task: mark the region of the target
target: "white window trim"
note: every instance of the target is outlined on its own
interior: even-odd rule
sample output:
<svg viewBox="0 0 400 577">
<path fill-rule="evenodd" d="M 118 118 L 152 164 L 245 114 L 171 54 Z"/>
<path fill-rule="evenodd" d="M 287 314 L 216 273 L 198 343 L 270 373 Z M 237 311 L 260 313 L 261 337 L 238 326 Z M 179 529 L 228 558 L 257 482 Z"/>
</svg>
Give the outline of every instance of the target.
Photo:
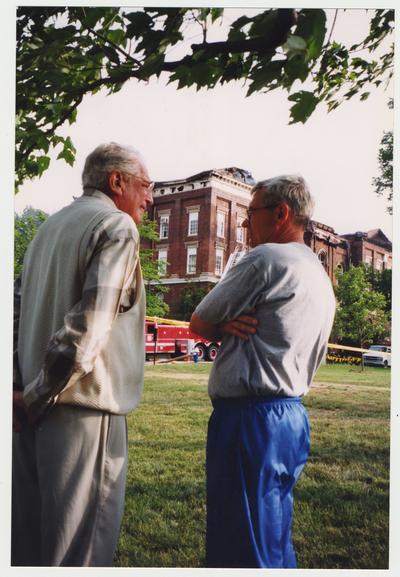
<svg viewBox="0 0 400 577">
<path fill-rule="evenodd" d="M 168 239 L 169 235 L 169 225 L 170 215 L 166 213 L 162 214 L 159 213 L 160 221 L 159 230 L 159 234 L 160 240 L 164 240 Z M 163 224 L 165 228 L 165 222 L 166 224 L 166 235 L 162 237 Z"/>
<path fill-rule="evenodd" d="M 242 226 L 244 219 L 243 220 L 239 220 L 237 221 L 236 232 L 236 241 L 242 243 L 244 243 L 244 229 Z"/>
<path fill-rule="evenodd" d="M 188 205 L 190 206 L 186 206 L 186 213 L 193 212 L 199 212 L 200 210 L 200 205 Z"/>
<path fill-rule="evenodd" d="M 199 211 L 191 211 L 189 212 L 188 223 L 188 236 L 198 236 L 199 215 Z M 191 232 L 191 225 L 192 223 L 196 223 L 195 232 Z M 197 218 L 193 218 L 193 215 L 197 216 L 195 217 Z"/>
<path fill-rule="evenodd" d="M 225 238 L 225 212 L 218 210 L 217 213 L 217 237 L 220 238 Z M 223 223 L 223 230 L 220 231 L 220 223 Z M 222 234 L 219 233 L 222 232 Z"/>
<path fill-rule="evenodd" d="M 188 246 L 187 249 L 186 269 L 186 273 L 189 274 L 196 274 L 197 268 L 197 246 Z M 190 258 L 191 256 L 195 256 L 194 269 L 195 270 L 189 270 Z"/>
<path fill-rule="evenodd" d="M 163 248 L 162 249 L 158 249 L 158 271 L 161 277 L 162 276 L 166 276 L 167 274 L 168 260 L 168 250 Z"/>
<path fill-rule="evenodd" d="M 215 274 L 219 276 L 221 276 L 223 272 L 224 263 L 223 265 L 224 259 L 224 249 L 218 247 L 216 248 L 215 259 Z M 219 271 L 217 265 L 218 259 L 219 256 L 221 259 L 221 267 Z"/>
</svg>

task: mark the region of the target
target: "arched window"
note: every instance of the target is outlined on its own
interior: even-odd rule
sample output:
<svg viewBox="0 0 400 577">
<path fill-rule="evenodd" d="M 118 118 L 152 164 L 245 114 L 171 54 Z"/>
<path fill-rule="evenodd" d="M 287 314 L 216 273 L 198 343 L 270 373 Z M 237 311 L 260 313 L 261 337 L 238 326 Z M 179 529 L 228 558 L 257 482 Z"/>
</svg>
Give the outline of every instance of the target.
<svg viewBox="0 0 400 577">
<path fill-rule="evenodd" d="M 326 250 L 322 249 L 320 249 L 317 255 L 318 257 L 318 258 L 325 269 L 326 270 L 328 270 L 328 256 Z"/>
</svg>

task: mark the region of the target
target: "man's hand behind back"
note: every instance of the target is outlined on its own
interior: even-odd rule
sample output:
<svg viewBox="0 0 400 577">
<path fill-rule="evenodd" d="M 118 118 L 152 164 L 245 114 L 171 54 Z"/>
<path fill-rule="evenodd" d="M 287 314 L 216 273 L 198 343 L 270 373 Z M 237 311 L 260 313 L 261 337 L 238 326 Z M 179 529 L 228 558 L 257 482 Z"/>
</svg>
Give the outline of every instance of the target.
<svg viewBox="0 0 400 577">
<path fill-rule="evenodd" d="M 23 391 L 17 390 L 13 390 L 13 432 L 20 432 L 28 425 L 32 426 L 36 425 L 39 421 L 42 415 L 42 413 L 33 412 L 32 408 L 28 408 L 25 403 L 23 397 Z"/>
<path fill-rule="evenodd" d="M 27 409 L 23 399 L 23 391 L 15 390 L 13 393 L 13 432 L 20 432 L 28 422 L 28 418 Z"/>
</svg>

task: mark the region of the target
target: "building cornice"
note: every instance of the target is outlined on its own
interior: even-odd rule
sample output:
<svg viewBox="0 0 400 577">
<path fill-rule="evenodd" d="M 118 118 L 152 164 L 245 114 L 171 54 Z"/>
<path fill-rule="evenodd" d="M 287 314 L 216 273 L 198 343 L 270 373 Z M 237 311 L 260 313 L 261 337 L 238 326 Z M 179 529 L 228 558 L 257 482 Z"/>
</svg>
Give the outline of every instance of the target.
<svg viewBox="0 0 400 577">
<path fill-rule="evenodd" d="M 155 183 L 155 188 L 153 194 L 155 198 L 172 195 L 176 196 L 184 193 L 201 190 L 205 188 L 214 188 L 223 192 L 227 192 L 231 194 L 236 194 L 240 197 L 249 200 L 252 185 L 235 178 L 222 170 L 212 170 L 199 173 L 191 177 L 176 180 L 164 181 L 159 181 Z"/>
</svg>

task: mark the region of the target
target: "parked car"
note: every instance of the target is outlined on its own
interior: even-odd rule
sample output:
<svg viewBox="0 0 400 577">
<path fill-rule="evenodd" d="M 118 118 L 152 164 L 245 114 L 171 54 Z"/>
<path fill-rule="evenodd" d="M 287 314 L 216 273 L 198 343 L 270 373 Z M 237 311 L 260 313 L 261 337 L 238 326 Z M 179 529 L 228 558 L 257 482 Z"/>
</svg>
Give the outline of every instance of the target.
<svg viewBox="0 0 400 577">
<path fill-rule="evenodd" d="M 384 345 L 371 345 L 368 350 L 368 352 L 363 353 L 363 361 L 365 365 L 388 367 L 392 366 L 391 365 L 391 347 Z"/>
</svg>

